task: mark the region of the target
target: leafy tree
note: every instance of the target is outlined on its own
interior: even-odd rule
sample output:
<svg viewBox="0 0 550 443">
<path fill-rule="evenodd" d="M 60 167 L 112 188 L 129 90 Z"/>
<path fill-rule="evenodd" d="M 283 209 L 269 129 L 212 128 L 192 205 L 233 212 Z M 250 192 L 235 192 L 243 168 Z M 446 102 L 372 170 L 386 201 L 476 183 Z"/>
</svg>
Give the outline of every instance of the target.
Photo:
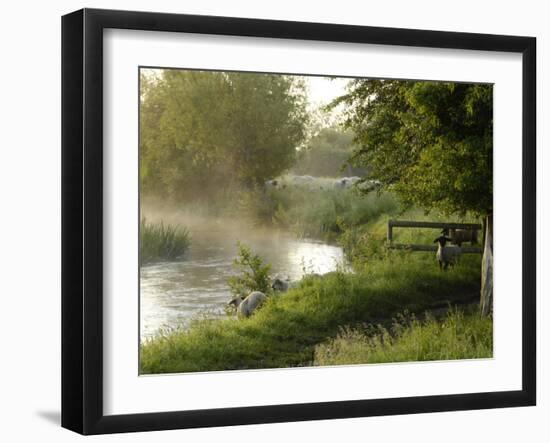
<svg viewBox="0 0 550 443">
<path fill-rule="evenodd" d="M 356 168 L 349 164 L 348 161 L 353 149 L 353 133 L 350 131 L 343 131 L 335 127 L 324 127 L 309 140 L 304 149 L 300 150 L 296 163 L 292 168 L 292 172 L 299 175 L 308 175 L 334 177 L 360 175 L 364 175 L 366 171 L 362 168 Z"/>
<path fill-rule="evenodd" d="M 239 185 L 251 187 L 278 175 L 294 162 L 297 148 L 305 138 L 307 121 L 305 87 L 298 77 L 264 74 L 164 70 L 155 76 L 142 74 L 140 119 L 141 181 L 144 192 L 166 195 L 178 199 L 187 199 Z"/>
<path fill-rule="evenodd" d="M 333 105 L 344 102 L 346 106 L 344 125 L 355 132 L 356 147 L 352 160 L 355 165 L 371 168 L 371 175 L 386 185 L 390 185 L 405 203 L 416 204 L 428 210 L 438 209 L 445 213 L 464 212 L 471 211 L 485 217 L 492 213 L 492 167 L 493 163 L 492 142 L 492 85 L 410 81 L 357 79 L 350 82 L 348 93 L 335 101 Z"/>
<path fill-rule="evenodd" d="M 470 211 L 484 217 L 485 239 L 482 273 L 481 305 L 482 313 L 487 314 L 492 310 L 492 223 L 493 201 L 493 90 L 492 85 L 440 82 L 355 79 L 349 83 L 347 94 L 333 101 L 332 107 L 342 103 L 346 105 L 344 125 L 355 132 L 355 141 L 358 146 L 354 151 L 352 161 L 359 166 L 370 167 L 372 176 L 393 189 L 405 203 L 415 204 L 427 210 L 438 209 L 445 213 L 464 213 Z"/>
</svg>

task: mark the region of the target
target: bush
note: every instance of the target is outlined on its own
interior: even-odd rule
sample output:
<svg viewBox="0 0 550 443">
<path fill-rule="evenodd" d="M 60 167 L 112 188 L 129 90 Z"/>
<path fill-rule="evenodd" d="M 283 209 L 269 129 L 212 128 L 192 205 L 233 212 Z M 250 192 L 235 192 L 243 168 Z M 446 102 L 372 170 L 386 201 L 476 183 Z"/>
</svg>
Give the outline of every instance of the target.
<svg viewBox="0 0 550 443">
<path fill-rule="evenodd" d="M 228 278 L 228 283 L 232 293 L 236 296 L 246 296 L 253 291 L 260 291 L 266 294 L 271 291 L 269 274 L 271 266 L 268 264 L 264 264 L 263 259 L 258 255 L 252 253 L 251 249 L 247 246 L 239 242 L 237 243 L 238 251 L 238 257 L 234 260 L 233 265 L 241 274 Z"/>
<path fill-rule="evenodd" d="M 162 221 L 158 223 L 148 223 L 144 217 L 140 223 L 140 264 L 144 264 L 159 260 L 173 260 L 181 257 L 189 247 L 190 243 L 190 237 L 187 229 L 178 225 L 165 225 Z"/>
</svg>

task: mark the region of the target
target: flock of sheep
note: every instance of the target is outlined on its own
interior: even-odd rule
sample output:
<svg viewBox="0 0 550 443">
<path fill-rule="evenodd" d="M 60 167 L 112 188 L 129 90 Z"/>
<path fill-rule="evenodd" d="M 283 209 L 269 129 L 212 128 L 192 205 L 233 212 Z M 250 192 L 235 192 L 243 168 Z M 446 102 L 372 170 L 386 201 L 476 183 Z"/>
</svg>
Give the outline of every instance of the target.
<svg viewBox="0 0 550 443">
<path fill-rule="evenodd" d="M 268 188 L 286 188 L 287 186 L 304 187 L 311 190 L 338 189 L 344 189 L 354 187 L 361 190 L 366 191 L 374 190 L 379 188 L 381 184 L 378 180 L 370 180 L 357 176 L 337 178 L 331 178 L 315 177 L 308 175 L 290 175 L 284 177 L 266 181 L 264 185 Z"/>
</svg>

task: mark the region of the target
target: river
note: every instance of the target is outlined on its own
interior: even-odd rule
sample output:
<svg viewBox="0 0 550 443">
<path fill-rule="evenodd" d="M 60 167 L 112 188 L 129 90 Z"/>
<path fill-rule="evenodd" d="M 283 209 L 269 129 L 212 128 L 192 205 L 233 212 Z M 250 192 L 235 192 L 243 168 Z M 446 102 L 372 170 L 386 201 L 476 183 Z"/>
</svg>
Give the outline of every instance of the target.
<svg viewBox="0 0 550 443">
<path fill-rule="evenodd" d="M 237 254 L 237 240 L 250 247 L 254 254 L 258 254 L 267 262 L 271 264 L 271 274 L 290 278 L 291 282 L 298 280 L 306 273 L 325 274 L 344 264 L 344 255 L 340 247 L 309 239 L 298 239 L 289 234 L 274 230 L 234 229 L 230 227 L 220 227 L 191 228 L 191 245 L 182 260 L 174 262 L 163 262 L 142 266 L 140 273 L 140 328 L 142 340 L 155 335 L 161 330 L 184 328 L 189 325 L 191 319 L 203 316 L 216 317 L 225 315 L 224 307 L 231 297 L 227 281 L 228 277 L 236 273 L 232 264 Z"/>
</svg>

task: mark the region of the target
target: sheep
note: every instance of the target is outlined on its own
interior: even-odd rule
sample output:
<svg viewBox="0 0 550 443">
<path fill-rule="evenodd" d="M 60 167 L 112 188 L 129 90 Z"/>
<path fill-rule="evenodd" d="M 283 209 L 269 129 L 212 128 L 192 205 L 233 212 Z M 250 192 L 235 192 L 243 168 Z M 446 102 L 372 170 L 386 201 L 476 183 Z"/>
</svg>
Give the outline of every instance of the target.
<svg viewBox="0 0 550 443">
<path fill-rule="evenodd" d="M 442 235 L 434 240 L 434 243 L 438 243 L 438 247 L 436 255 L 436 258 L 439 263 L 440 269 L 447 270 L 448 266 L 454 266 L 457 262 L 462 252 L 460 246 L 454 245 L 446 245 L 451 239 L 445 236 L 446 235 Z"/>
<path fill-rule="evenodd" d="M 361 178 L 357 176 L 353 176 L 351 177 L 344 177 L 336 180 L 334 184 L 335 187 L 343 188 L 347 188 L 352 186 L 360 182 Z"/>
<path fill-rule="evenodd" d="M 361 178 L 357 176 L 351 176 L 353 177 L 349 177 L 348 180 L 350 186 L 355 185 L 355 184 L 360 182 L 361 180 Z"/>
<path fill-rule="evenodd" d="M 314 177 L 307 175 L 303 176 L 294 176 L 292 179 L 294 185 L 299 186 L 303 186 L 313 184 L 311 183 L 315 181 Z"/>
<path fill-rule="evenodd" d="M 470 242 L 471 245 L 477 244 L 478 240 L 477 235 L 477 229 L 453 229 L 445 228 L 440 232 L 445 236 L 449 236 L 452 243 L 461 247 L 463 243 Z"/>
<path fill-rule="evenodd" d="M 279 276 L 275 277 L 271 286 L 272 289 L 276 292 L 285 292 L 297 286 L 298 282 L 291 282 L 289 278 L 290 277 L 283 278 Z"/>
<path fill-rule="evenodd" d="M 381 182 L 377 180 L 365 180 L 357 183 L 356 186 L 359 190 L 364 191 L 371 191 L 377 189 L 381 187 Z"/>
<path fill-rule="evenodd" d="M 282 278 L 276 277 L 273 281 L 271 287 L 274 291 L 285 292 L 289 289 L 290 284 L 288 280 L 283 280 Z"/>
<path fill-rule="evenodd" d="M 345 178 L 337 179 L 334 183 L 334 188 L 346 188 L 346 187 L 348 183 L 348 179 L 347 177 L 343 177 Z"/>
<path fill-rule="evenodd" d="M 231 300 L 228 304 L 236 307 L 237 311 L 237 315 L 241 317 L 249 317 L 266 301 L 267 297 L 263 292 L 257 291 L 253 291 L 246 297 L 239 296 Z"/>
<path fill-rule="evenodd" d="M 452 241 L 455 245 L 462 246 L 462 243 L 469 242 L 473 245 L 477 243 L 477 229 L 450 229 L 450 237 Z"/>
</svg>

